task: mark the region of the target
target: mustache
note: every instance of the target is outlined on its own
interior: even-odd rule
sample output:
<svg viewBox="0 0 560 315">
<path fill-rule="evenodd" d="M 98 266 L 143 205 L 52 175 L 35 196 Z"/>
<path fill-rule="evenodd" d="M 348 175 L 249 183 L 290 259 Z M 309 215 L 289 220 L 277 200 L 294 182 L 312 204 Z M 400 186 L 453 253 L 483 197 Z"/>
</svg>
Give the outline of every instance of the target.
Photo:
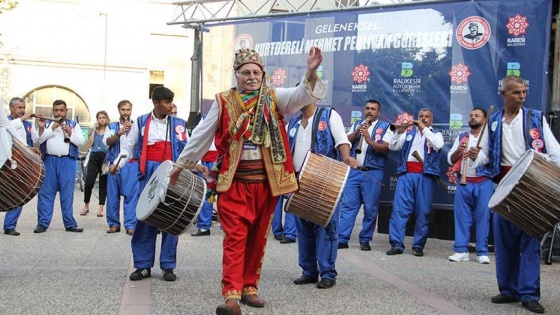
<svg viewBox="0 0 560 315">
<path fill-rule="evenodd" d="M 256 80 L 247 80 L 246 83 L 249 84 L 258 83 L 258 81 Z"/>
</svg>

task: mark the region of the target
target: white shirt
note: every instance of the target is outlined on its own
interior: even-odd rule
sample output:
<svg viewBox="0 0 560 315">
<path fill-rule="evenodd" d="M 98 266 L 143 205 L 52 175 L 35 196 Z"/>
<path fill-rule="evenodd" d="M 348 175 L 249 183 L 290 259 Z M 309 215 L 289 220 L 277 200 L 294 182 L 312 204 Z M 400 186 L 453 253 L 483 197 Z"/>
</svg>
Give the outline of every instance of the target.
<svg viewBox="0 0 560 315">
<path fill-rule="evenodd" d="M 102 143 L 109 148 L 110 147 L 107 143 L 107 139 L 112 136 L 116 135 L 117 132 L 107 127 L 105 131 L 103 136 Z M 122 150 L 123 152 L 122 148 L 126 147 L 126 144 L 127 138 L 130 134 L 130 130 L 126 133 L 120 136 L 118 140 L 121 150 L 119 153 L 119 157 Z M 118 156 L 113 162 L 113 164 L 118 160 Z M 119 120 L 119 127 L 121 126 L 121 122 Z M 115 143 L 112 145 L 115 145 L 116 141 Z M 130 160 L 131 156 L 128 160 Z"/>
<path fill-rule="evenodd" d="M 502 149 L 501 166 L 512 166 L 526 150 L 526 145 L 524 141 L 523 116 L 523 112 L 524 108 L 523 107 L 509 124 L 504 123 L 504 117 L 502 117 Z M 548 124 L 543 116 L 542 126 L 543 128 L 545 147 L 547 152 L 546 156 L 555 164 L 560 167 L 560 145 L 552 133 Z"/>
<path fill-rule="evenodd" d="M 102 142 L 105 146 L 109 147 L 109 145 L 107 143 L 107 139 L 117 134 L 117 132 L 107 127 L 103 136 Z M 129 132 L 120 136 L 118 140 L 121 148 L 125 146 L 127 137 L 130 132 Z M 120 121 L 119 122 L 119 127 L 122 125 Z"/>
<path fill-rule="evenodd" d="M 361 153 L 355 155 L 359 166 L 364 166 L 365 159 L 369 145 L 365 140 L 363 141 L 360 150 L 361 148 Z M 387 129 L 382 139 L 381 140 L 386 143 L 389 143 L 392 137 L 393 137 L 393 133 L 394 132 L 389 129 Z M 368 129 L 368 134 L 370 134 L 371 135 L 379 120 L 375 120 Z M 350 128 L 351 130 L 346 135 L 350 135 L 356 131 L 356 128 L 358 128 L 362 125 L 355 125 Z M 379 140 L 376 140 L 374 135 L 373 140 L 377 142 Z"/>
<path fill-rule="evenodd" d="M 212 143 L 209 149 L 207 150 L 210 151 L 217 151 L 214 140 L 213 138 Z M 201 118 L 201 119 L 198 124 L 199 125 L 203 122 L 205 118 L 204 117 L 203 115 Z"/>
<path fill-rule="evenodd" d="M 168 123 L 170 123 L 169 115 L 162 119 L 158 119 L 154 116 L 153 111 L 149 114 L 152 116 L 147 137 L 147 146 L 153 145 L 157 142 L 170 141 L 176 136 L 174 131 L 169 129 Z M 122 167 L 131 159 L 135 150 L 138 140 L 139 131 L 145 137 L 147 136 L 144 134 L 146 126 L 139 130 L 138 123 L 134 123 L 125 141 L 126 145 L 123 146 L 121 141 L 121 150 L 118 156 L 126 155 L 126 158 L 121 159 L 119 166 Z M 185 129 L 185 134 L 188 141 L 188 134 Z M 142 152 L 142 154 L 146 154 L 146 152 Z"/>
<path fill-rule="evenodd" d="M 70 144 L 71 143 L 75 145 L 79 148 L 86 142 L 82 134 L 80 125 L 77 122 L 72 131 L 70 137 L 70 143 L 64 142 L 65 134 L 61 127 L 59 126 L 54 130 L 50 127 L 51 123 L 47 123 L 47 125 L 45 126 L 43 134 L 39 137 L 37 142 L 40 144 L 46 142 L 46 154 L 51 155 L 61 156 L 65 156 L 69 154 L 70 150 Z"/>
<path fill-rule="evenodd" d="M 0 114 L 0 127 L 2 127 L 8 130 L 11 135 L 24 143 L 26 143 L 25 136 L 24 138 L 20 138 L 20 136 L 14 125 L 13 125 L 7 117 L 7 116 L 4 110 Z"/>
<path fill-rule="evenodd" d="M 300 171 L 308 151 L 311 149 L 312 138 L 315 114 L 319 108 L 316 108 L 315 113 L 308 120 L 307 126 L 304 128 L 301 124 L 301 119 L 299 122 L 299 127 L 297 131 L 297 136 L 295 142 L 294 153 L 293 151 L 292 157 L 294 168 L 296 172 Z M 335 150 L 342 144 L 346 144 L 351 145 L 347 138 L 341 116 L 334 110 L 332 110 L 329 119 L 329 124 L 335 143 Z M 295 128 L 292 129 L 287 132 L 291 135 L 296 132 Z"/>
<path fill-rule="evenodd" d="M 422 136 L 420 136 L 420 131 L 417 126 L 413 128 L 417 128 L 416 134 L 415 134 L 407 160 L 411 162 L 419 162 L 412 154 L 416 150 L 421 157 L 425 156 L 424 155 L 424 143 L 427 139 L 427 146 L 432 149 L 438 151 L 442 148 L 444 144 L 444 140 L 441 132 L 434 133 L 432 127 L 425 127 L 423 130 Z M 394 134 L 389 143 L 389 149 L 392 151 L 396 151 L 401 149 L 407 137 L 407 132 L 403 132 L 402 134 L 394 133 Z"/>
<path fill-rule="evenodd" d="M 480 142 L 480 150 L 476 160 L 468 159 L 467 164 L 467 177 L 477 177 L 476 168 L 482 165 L 488 164 L 489 160 L 488 155 L 488 135 L 485 131 Z M 459 147 L 460 143 L 458 135 L 455 140 L 453 145 L 449 152 L 448 151 L 447 160 L 449 165 L 454 165 L 451 160 L 452 155 Z M 468 148 L 476 146 L 478 142 L 479 137 L 475 137 L 469 132 L 468 144 Z M 465 171 L 461 169 L 460 172 L 462 173 Z M 461 160 L 460 158 L 459 162 L 462 163 Z"/>
<path fill-rule="evenodd" d="M 194 129 L 190 140 L 185 147 L 177 161 L 177 165 L 187 169 L 195 168 L 196 164 L 209 149 L 214 139 L 215 134 L 219 127 L 218 117 L 219 115 L 219 106 L 216 100 L 214 101 L 210 110 L 206 116 L 206 119 Z M 278 110 L 281 115 L 285 115 L 294 113 L 304 106 L 313 103 L 326 96 L 326 88 L 320 80 L 316 81 L 314 90 L 310 91 L 310 85 L 305 77 L 299 87 L 287 88 L 281 88 L 275 89 L 276 93 Z"/>
<path fill-rule="evenodd" d="M 26 145 L 27 145 L 27 133 L 25 127 L 21 118 L 15 118 L 10 121 L 10 122 L 14 127 L 16 129 L 17 135 L 18 133 L 17 139 L 21 141 Z M 31 130 L 30 130 L 32 142 L 35 143 L 37 142 L 39 137 L 36 129 L 34 125 L 32 123 L 31 125 Z"/>
</svg>

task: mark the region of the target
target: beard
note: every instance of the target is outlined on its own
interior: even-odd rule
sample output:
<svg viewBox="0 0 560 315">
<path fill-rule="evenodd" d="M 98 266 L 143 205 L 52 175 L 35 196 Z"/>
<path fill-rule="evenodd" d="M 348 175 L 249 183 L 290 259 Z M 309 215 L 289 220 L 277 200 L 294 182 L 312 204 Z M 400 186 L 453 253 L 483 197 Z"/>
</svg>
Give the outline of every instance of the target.
<svg viewBox="0 0 560 315">
<path fill-rule="evenodd" d="M 471 128 L 478 128 L 482 126 L 482 122 L 473 121 L 469 121 L 469 123 L 468 123 Z"/>
</svg>

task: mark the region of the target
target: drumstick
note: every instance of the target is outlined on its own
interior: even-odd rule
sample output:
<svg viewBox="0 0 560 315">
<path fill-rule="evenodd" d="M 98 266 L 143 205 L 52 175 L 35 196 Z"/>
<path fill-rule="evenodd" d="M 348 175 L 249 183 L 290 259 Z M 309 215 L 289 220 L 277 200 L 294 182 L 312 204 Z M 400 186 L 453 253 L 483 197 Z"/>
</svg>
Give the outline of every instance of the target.
<svg viewBox="0 0 560 315">
<path fill-rule="evenodd" d="M 412 153 L 412 156 L 418 160 L 423 166 L 424 162 L 422 158 L 416 150 Z M 444 189 L 445 190 L 447 190 L 447 186 L 443 183 L 440 177 L 437 177 L 436 182 L 437 180 L 438 185 Z"/>
<path fill-rule="evenodd" d="M 484 122 L 481 129 L 476 146 L 479 150 L 482 137 L 486 128 L 487 122 L 489 118 L 493 111 L 494 107 L 495 106 L 491 105 L 488 110 L 485 121 Z M 461 176 L 460 185 L 464 185 L 463 186 L 467 184 L 467 170 L 466 172 L 467 167 L 468 157 L 465 155 L 463 157 L 462 163 Z M 466 136 L 467 140 L 466 140 L 468 144 L 468 139 L 469 135 L 468 132 Z M 467 152 L 462 153 L 465 154 Z"/>
<path fill-rule="evenodd" d="M 414 157 L 415 158 L 423 165 L 424 162 L 422 158 L 416 150 L 412 153 L 413 158 Z"/>
<path fill-rule="evenodd" d="M 126 158 L 127 158 L 127 155 L 125 154 L 121 154 L 123 155 L 120 155 L 116 163 L 115 164 L 115 165 L 119 165 L 121 160 L 121 159 Z"/>
<path fill-rule="evenodd" d="M 361 172 L 362 172 L 362 174 L 370 179 L 374 182 L 379 184 L 383 186 L 386 186 L 383 183 L 374 178 L 370 176 L 364 171 L 357 169 L 355 170 L 357 170 Z"/>
<path fill-rule="evenodd" d="M 482 138 L 483 135 L 487 125 L 487 123 L 494 109 L 494 107 L 495 106 L 491 105 L 487 113 L 486 118 L 481 130 L 477 144 L 477 148 L 481 149 L 480 148 L 480 145 Z"/>
<path fill-rule="evenodd" d="M 460 167 L 461 174 L 460 185 L 466 186 L 467 182 L 467 172 L 468 162 L 468 158 L 466 154 L 468 150 L 469 137 L 469 133 L 467 133 L 465 139 L 466 145 L 467 143 L 467 148 L 463 153 L 461 164 L 461 169 Z"/>
</svg>

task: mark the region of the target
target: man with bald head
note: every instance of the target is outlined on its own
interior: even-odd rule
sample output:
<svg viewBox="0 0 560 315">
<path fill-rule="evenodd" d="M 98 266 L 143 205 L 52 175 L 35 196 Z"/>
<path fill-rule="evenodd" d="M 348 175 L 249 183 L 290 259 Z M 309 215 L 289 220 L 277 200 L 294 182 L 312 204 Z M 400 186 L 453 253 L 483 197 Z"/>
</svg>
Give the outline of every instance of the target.
<svg viewBox="0 0 560 315">
<path fill-rule="evenodd" d="M 504 101 L 504 108 L 490 117 L 488 125 L 488 140 L 489 156 L 491 168 L 490 173 L 495 182 L 499 182 L 526 150 L 532 149 L 546 154 L 555 165 L 560 166 L 560 146 L 551 131 L 541 111 L 528 108 L 523 106 L 527 95 L 527 89 L 524 79 L 511 75 L 505 77 L 502 81 L 501 95 Z M 495 211 L 493 217 L 493 227 L 495 247 L 496 275 L 500 294 L 492 297 L 491 302 L 497 304 L 521 302 L 522 306 L 534 313 L 544 313 L 544 307 L 539 303 L 540 297 L 540 274 L 541 254 L 540 239 L 527 234 Z"/>
</svg>

